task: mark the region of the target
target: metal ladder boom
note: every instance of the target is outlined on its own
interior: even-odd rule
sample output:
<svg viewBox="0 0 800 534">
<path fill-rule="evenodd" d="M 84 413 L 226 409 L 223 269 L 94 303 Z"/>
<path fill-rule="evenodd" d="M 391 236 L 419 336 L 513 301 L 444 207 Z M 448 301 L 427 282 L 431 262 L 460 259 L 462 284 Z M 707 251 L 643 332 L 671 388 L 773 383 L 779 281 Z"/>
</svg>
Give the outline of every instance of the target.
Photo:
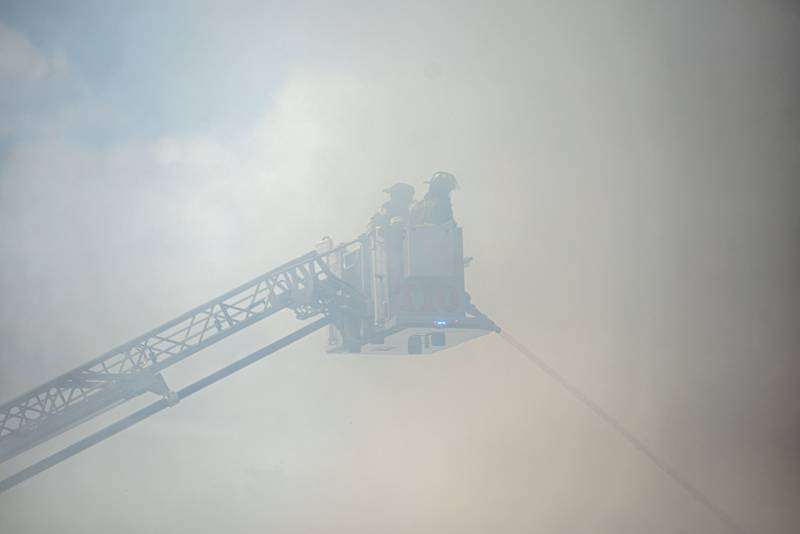
<svg viewBox="0 0 800 534">
<path fill-rule="evenodd" d="M 290 308 L 302 319 L 326 312 L 326 299 L 342 287 L 340 281 L 330 272 L 328 263 L 341 248 L 352 245 L 348 243 L 324 253 L 312 252 L 295 259 L 187 312 L 172 320 L 96 358 L 5 403 L 0 406 L 0 462 L 5 461 L 99 414 L 148 391 L 169 398 L 170 392 L 160 373 L 164 369 L 233 334 L 283 309 Z M 329 291 L 323 298 L 321 289 Z"/>
</svg>

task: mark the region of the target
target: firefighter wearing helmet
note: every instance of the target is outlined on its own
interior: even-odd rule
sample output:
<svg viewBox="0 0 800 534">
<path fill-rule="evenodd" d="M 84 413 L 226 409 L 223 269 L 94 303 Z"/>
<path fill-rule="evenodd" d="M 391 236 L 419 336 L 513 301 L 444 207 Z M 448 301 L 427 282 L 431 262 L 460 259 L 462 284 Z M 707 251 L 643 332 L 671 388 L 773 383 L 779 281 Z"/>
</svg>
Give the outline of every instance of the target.
<svg viewBox="0 0 800 534">
<path fill-rule="evenodd" d="M 384 203 L 375 215 L 370 220 L 370 228 L 374 228 L 380 226 L 387 226 L 391 225 L 393 220 L 407 219 L 409 215 L 409 207 L 413 201 L 414 191 L 414 187 L 406 183 L 396 183 L 390 187 L 382 190 L 390 195 L 390 199 Z"/>
<path fill-rule="evenodd" d="M 437 172 L 425 183 L 429 184 L 429 189 L 424 198 L 413 207 L 411 213 L 411 219 L 413 224 L 443 224 L 453 220 L 452 203 L 451 205 L 450 193 L 458 187 L 457 181 L 452 174 L 445 172 Z"/>
</svg>

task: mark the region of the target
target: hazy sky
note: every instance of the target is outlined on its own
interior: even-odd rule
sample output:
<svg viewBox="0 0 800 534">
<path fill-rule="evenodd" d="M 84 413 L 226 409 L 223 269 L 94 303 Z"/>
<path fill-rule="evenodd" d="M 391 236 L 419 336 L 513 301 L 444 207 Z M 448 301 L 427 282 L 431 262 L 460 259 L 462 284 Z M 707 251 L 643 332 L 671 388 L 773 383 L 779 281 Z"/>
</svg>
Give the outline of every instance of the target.
<svg viewBox="0 0 800 534">
<path fill-rule="evenodd" d="M 0 2 L 0 403 L 264 271 L 308 251 L 325 234 L 341 242 L 357 236 L 384 197 L 380 190 L 399 179 L 417 185 L 438 169 L 455 173 L 462 187 L 454 194 L 455 216 L 464 229 L 468 289 L 483 310 L 607 408 L 752 533 L 787 534 L 800 530 L 800 306 L 798 299 L 800 212 L 800 7 L 787 1 L 563 2 L 275 2 Z M 318 334 L 0 496 L 0 531 L 12 533 L 264 532 L 291 533 L 726 533 L 709 513 L 494 334 L 428 358 L 328 356 Z M 178 366 L 167 377 L 173 389 L 295 328 L 292 316 L 261 324 Z M 40 452 L 0 466 L 0 477 L 44 454 Z"/>
</svg>

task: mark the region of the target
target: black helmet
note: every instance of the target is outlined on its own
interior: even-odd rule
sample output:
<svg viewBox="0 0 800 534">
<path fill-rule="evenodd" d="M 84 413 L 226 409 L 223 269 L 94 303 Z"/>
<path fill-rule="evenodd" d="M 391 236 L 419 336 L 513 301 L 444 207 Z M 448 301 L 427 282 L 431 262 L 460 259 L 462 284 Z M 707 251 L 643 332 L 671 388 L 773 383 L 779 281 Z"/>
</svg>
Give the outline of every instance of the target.
<svg viewBox="0 0 800 534">
<path fill-rule="evenodd" d="M 395 199 L 406 200 L 410 202 L 413 198 L 414 194 L 414 187 L 406 183 L 396 183 L 390 187 L 383 190 L 385 192 L 390 194 L 391 198 Z"/>
<path fill-rule="evenodd" d="M 429 184 L 432 191 L 440 191 L 448 193 L 458 188 L 458 184 L 455 177 L 449 173 L 441 171 L 434 173 L 430 180 L 425 182 Z"/>
</svg>

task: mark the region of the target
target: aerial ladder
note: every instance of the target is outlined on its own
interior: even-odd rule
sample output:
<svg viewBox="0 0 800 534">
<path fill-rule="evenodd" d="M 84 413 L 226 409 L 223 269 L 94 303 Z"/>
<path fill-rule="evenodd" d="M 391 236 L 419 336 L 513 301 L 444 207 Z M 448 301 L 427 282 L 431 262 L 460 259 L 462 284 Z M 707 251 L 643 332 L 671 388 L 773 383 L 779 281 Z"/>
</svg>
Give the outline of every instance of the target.
<svg viewBox="0 0 800 534">
<path fill-rule="evenodd" d="M 403 354 L 423 356 L 500 329 L 474 306 L 464 288 L 464 260 L 461 228 L 451 219 L 443 222 L 411 221 L 410 217 L 396 217 L 371 226 L 358 239 L 335 246 L 330 238 L 323 239 L 314 250 L 233 289 L 76 368 L 0 405 L 0 464 L 11 459 L 125 403 L 148 394 L 156 396 L 155 401 L 0 481 L 0 493 L 48 468 L 170 406 L 266 356 L 327 326 L 327 352 L 335 353 Z M 165 369 L 242 330 L 283 310 L 290 310 L 306 324 L 294 332 L 176 392 L 169 388 L 162 373 Z"/>
</svg>

